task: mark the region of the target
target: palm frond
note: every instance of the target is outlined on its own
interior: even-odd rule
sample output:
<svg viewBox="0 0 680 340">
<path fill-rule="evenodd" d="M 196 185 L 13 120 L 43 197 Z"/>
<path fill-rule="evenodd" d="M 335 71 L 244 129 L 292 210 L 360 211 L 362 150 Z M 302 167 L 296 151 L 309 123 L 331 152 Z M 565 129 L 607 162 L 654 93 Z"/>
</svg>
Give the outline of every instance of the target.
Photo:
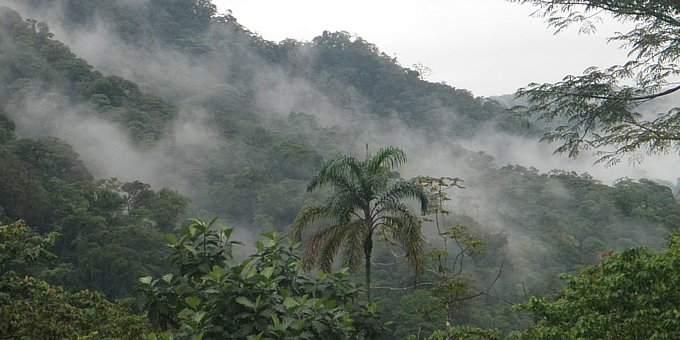
<svg viewBox="0 0 680 340">
<path fill-rule="evenodd" d="M 380 149 L 377 153 L 367 160 L 366 164 L 369 173 L 374 174 L 381 172 L 382 169 L 389 171 L 394 169 L 404 164 L 407 160 L 406 155 L 401 149 L 393 146 L 389 146 Z"/>
<path fill-rule="evenodd" d="M 359 162 L 353 157 L 345 155 L 338 155 L 333 158 L 324 164 L 318 174 L 312 178 L 307 188 L 309 192 L 313 191 L 319 187 L 326 184 L 331 184 L 339 188 L 347 187 L 348 188 L 353 187 L 352 182 L 352 178 L 353 169 L 359 166 Z"/>
<path fill-rule="evenodd" d="M 302 242 L 302 232 L 305 227 L 309 224 L 314 222 L 322 218 L 334 218 L 333 210 L 329 209 L 326 204 L 320 205 L 309 205 L 304 207 L 299 211 L 294 220 L 292 224 L 293 234 L 293 240 L 297 242 Z"/>
<path fill-rule="evenodd" d="M 424 239 L 422 233 L 421 220 L 411 214 L 404 214 L 400 216 L 389 216 L 384 219 L 384 224 L 391 233 L 395 239 L 405 251 L 406 260 L 414 267 L 417 281 L 422 275 L 424 264 Z"/>
<path fill-rule="evenodd" d="M 429 199 L 427 194 L 421 185 L 413 181 L 397 181 L 384 192 L 378 199 L 376 207 L 388 206 L 393 203 L 399 202 L 403 199 L 410 198 L 415 200 L 419 203 L 421 211 L 423 214 L 428 211 Z"/>
<path fill-rule="evenodd" d="M 327 272 L 331 271 L 335 257 L 343 243 L 347 230 L 346 226 L 341 224 L 335 224 L 321 229 L 311 237 L 303 259 L 306 269 L 310 269 L 314 266 L 317 265 L 323 270 Z"/>
<path fill-rule="evenodd" d="M 352 220 L 353 214 L 359 207 L 354 200 L 343 199 L 338 195 L 333 199 L 329 199 L 326 204 L 328 205 L 328 209 L 332 211 L 335 218 L 336 224 L 348 224 Z"/>
<path fill-rule="evenodd" d="M 364 249 L 364 244 L 368 235 L 369 229 L 364 223 L 364 221 L 357 220 L 348 226 L 348 232 L 345 237 L 343 256 L 343 265 L 348 267 L 354 272 L 360 264 Z"/>
</svg>

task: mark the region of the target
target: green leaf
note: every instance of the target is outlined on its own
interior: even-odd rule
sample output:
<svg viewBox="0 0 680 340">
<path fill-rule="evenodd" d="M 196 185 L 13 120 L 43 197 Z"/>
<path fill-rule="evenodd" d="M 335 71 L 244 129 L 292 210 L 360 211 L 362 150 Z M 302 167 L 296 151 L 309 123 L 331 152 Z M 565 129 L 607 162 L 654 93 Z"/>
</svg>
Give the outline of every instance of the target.
<svg viewBox="0 0 680 340">
<path fill-rule="evenodd" d="M 173 278 L 174 278 L 173 274 L 167 274 L 162 276 L 162 280 L 168 283 L 171 283 Z"/>
<path fill-rule="evenodd" d="M 250 267 L 248 272 L 246 273 L 245 278 L 248 279 L 249 279 L 257 275 L 257 269 L 254 267 Z"/>
<path fill-rule="evenodd" d="M 228 240 L 230 238 L 234 230 L 233 228 L 225 228 L 224 231 L 225 236 Z"/>
<path fill-rule="evenodd" d="M 276 233 L 274 232 L 264 232 L 266 233 L 262 233 L 262 237 L 263 236 L 269 240 L 275 240 L 276 238 Z"/>
<path fill-rule="evenodd" d="M 185 301 L 189 307 L 193 310 L 197 310 L 199 303 L 199 299 L 195 297 L 191 296 L 186 298 L 185 297 Z"/>
<path fill-rule="evenodd" d="M 255 309 L 259 308 L 261 305 L 261 297 L 263 296 L 259 295 L 258 295 L 255 302 Z"/>
<path fill-rule="evenodd" d="M 194 239 L 198 230 L 195 225 L 191 225 L 188 230 L 189 236 L 193 239 Z"/>
<path fill-rule="evenodd" d="M 216 266 L 213 266 L 212 270 L 209 274 L 210 278 L 211 278 L 216 281 L 220 281 L 222 277 L 223 274 L 222 269 L 220 266 L 214 265 Z"/>
<path fill-rule="evenodd" d="M 197 324 L 201 324 L 203 321 L 206 315 L 206 312 L 202 311 L 195 313 L 194 316 L 192 318 Z"/>
<path fill-rule="evenodd" d="M 186 244 L 184 244 L 184 248 L 187 250 L 195 257 L 197 256 L 197 251 L 193 246 Z"/>
<path fill-rule="evenodd" d="M 175 234 L 165 234 L 164 237 L 171 245 L 176 245 L 177 243 L 177 238 Z"/>
<path fill-rule="evenodd" d="M 251 308 L 256 311 L 256 307 L 254 303 L 252 302 L 247 298 L 243 296 L 238 296 L 240 297 L 235 298 L 234 302 L 235 301 L 240 304 L 246 307 Z"/>
<path fill-rule="evenodd" d="M 280 320 L 276 314 L 275 314 L 273 315 L 272 316 L 272 323 L 273 323 L 276 330 L 281 331 L 281 324 Z"/>
<path fill-rule="evenodd" d="M 264 245 L 262 241 L 258 240 L 255 244 L 256 248 L 260 251 L 264 249 Z"/>
<path fill-rule="evenodd" d="M 290 297 L 286 297 L 283 302 L 284 307 L 286 307 L 286 309 L 290 310 L 298 306 L 298 304 L 296 300 Z"/>
<path fill-rule="evenodd" d="M 351 326 L 352 320 L 350 315 L 348 314 L 350 313 L 344 313 L 343 316 L 343 324 L 347 327 Z"/>
<path fill-rule="evenodd" d="M 262 271 L 262 275 L 264 276 L 266 280 L 269 280 L 272 275 L 274 272 L 274 267 L 267 267 Z"/>
</svg>

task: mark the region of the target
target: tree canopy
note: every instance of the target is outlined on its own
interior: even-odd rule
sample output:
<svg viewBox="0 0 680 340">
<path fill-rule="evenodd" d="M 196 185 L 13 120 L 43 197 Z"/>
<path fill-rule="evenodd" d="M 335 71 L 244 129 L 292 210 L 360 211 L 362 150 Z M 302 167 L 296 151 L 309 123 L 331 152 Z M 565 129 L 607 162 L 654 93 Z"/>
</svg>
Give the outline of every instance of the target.
<svg viewBox="0 0 680 340">
<path fill-rule="evenodd" d="M 620 253 L 605 253 L 601 264 L 585 267 L 578 275 L 565 275 L 566 286 L 561 297 L 552 303 L 543 298 L 531 298 L 522 308 L 530 313 L 536 320 L 536 324 L 521 333 L 517 333 L 518 337 L 529 339 L 572 339 L 576 338 L 603 339 L 611 338 L 624 339 L 664 339 L 677 337 L 680 326 L 680 292 L 677 288 L 680 283 L 680 233 L 676 232 L 671 238 L 670 247 L 664 251 L 654 252 L 644 248 L 633 248 Z"/>
<path fill-rule="evenodd" d="M 608 40 L 613 43 L 618 43 L 627 50 L 629 59 L 626 63 L 605 68 L 590 67 L 581 75 L 569 75 L 556 83 L 541 84 L 533 83 L 517 91 L 517 96 L 528 100 L 528 105 L 518 109 L 522 112 L 534 115 L 539 119 L 557 123 L 556 127 L 544 135 L 543 141 L 562 143 L 555 152 L 564 152 L 575 158 L 584 149 L 597 148 L 600 160 L 612 164 L 618 162 L 622 156 L 643 152 L 650 154 L 660 154 L 680 150 L 680 108 L 674 105 L 650 105 L 659 102 L 662 97 L 671 95 L 680 89 L 677 79 L 680 69 L 677 64 L 680 53 L 680 41 L 676 38 L 680 32 L 680 6 L 676 1 L 572 0 L 512 0 L 516 2 L 538 6 L 536 14 L 547 18 L 547 24 L 558 32 L 572 25 L 580 25 L 580 31 L 588 33 L 596 29 L 596 24 L 600 18 L 612 18 L 624 23 L 633 24 L 633 28 L 626 32 L 617 33 Z"/>
<path fill-rule="evenodd" d="M 111 303 L 100 292 L 85 290 L 70 292 L 61 287 L 31 276 L 26 275 L 27 265 L 45 261 L 55 256 L 46 249 L 54 243 L 56 234 L 41 235 L 32 230 L 24 221 L 20 220 L 7 225 L 0 225 L 0 338 L 6 339 L 47 338 L 140 338 L 148 329 L 148 323 L 143 316 L 131 314 L 132 301 L 128 300 Z"/>
</svg>

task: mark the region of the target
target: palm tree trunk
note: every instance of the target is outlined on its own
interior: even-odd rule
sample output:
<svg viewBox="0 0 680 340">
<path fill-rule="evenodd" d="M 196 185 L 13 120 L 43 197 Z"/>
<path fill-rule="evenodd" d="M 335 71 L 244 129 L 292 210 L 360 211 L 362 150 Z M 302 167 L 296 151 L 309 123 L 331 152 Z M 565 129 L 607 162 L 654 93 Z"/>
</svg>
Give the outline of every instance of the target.
<svg viewBox="0 0 680 340">
<path fill-rule="evenodd" d="M 371 231 L 364 242 L 365 264 L 365 277 L 366 295 L 367 301 L 371 301 L 371 256 L 373 243 L 372 240 L 372 231 Z"/>
</svg>

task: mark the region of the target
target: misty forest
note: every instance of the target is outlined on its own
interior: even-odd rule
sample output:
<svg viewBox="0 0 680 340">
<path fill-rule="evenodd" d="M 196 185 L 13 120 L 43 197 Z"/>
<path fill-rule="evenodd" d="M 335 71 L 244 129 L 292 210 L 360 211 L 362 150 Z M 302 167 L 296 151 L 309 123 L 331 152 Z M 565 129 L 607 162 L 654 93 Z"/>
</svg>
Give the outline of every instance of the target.
<svg viewBox="0 0 680 340">
<path fill-rule="evenodd" d="M 269 41 L 240 24 L 231 12 L 220 13 L 210 0 L 0 0 L 0 339 L 283 339 L 680 339 L 680 208 L 677 183 L 666 178 L 610 177 L 614 167 L 630 162 L 648 164 L 659 158 L 680 159 L 680 99 L 678 95 L 680 8 L 676 1 L 513 0 L 517 6 L 533 7 L 552 30 L 574 25 L 586 31 L 597 25 L 599 16 L 635 24 L 611 39 L 630 52 L 628 63 L 567 76 L 557 83 L 530 84 L 509 95 L 478 97 L 467 90 L 427 80 L 429 71 L 422 65 L 406 66 L 357 34 L 324 31 L 310 41 Z M 570 169 L 569 159 L 588 159 L 589 171 Z"/>
</svg>

